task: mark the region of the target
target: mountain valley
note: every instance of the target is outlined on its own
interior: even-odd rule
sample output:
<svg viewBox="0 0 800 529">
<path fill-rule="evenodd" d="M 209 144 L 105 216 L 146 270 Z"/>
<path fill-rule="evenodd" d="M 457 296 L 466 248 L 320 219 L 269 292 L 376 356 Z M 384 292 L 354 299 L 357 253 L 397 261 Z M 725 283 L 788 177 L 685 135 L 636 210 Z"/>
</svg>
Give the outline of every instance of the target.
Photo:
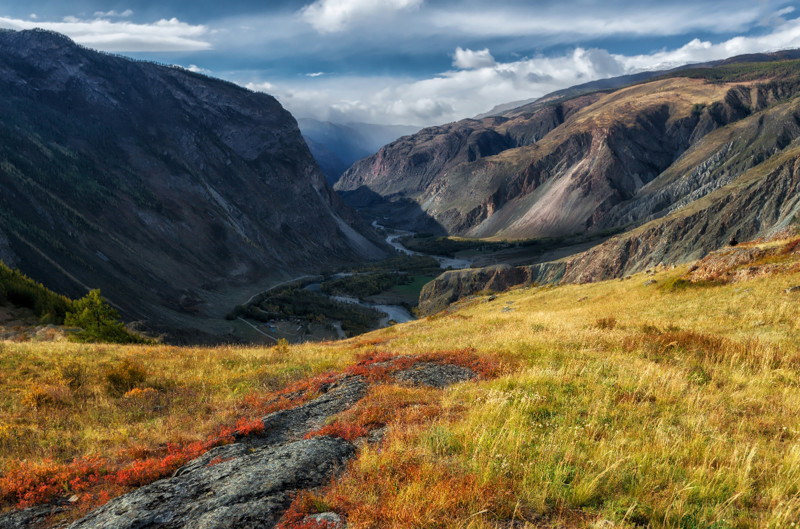
<svg viewBox="0 0 800 529">
<path fill-rule="evenodd" d="M 426 128 L 296 119 L 274 97 L 187 70 L 90 50 L 55 32 L 0 31 L 0 529 L 209 528 L 329 529 L 391 527 L 467 527 L 477 529 L 697 529 L 791 528 L 800 523 L 800 70 L 800 50 L 766 53 L 594 81 L 497 108 L 474 118 Z M 467 53 L 461 60 L 495 60 L 488 51 Z M 328 75 L 312 68 L 302 79 Z"/>
<path fill-rule="evenodd" d="M 236 304 L 269 285 L 305 273 L 385 257 L 389 253 L 377 235 L 333 194 L 310 154 L 293 117 L 271 97 L 187 71 L 98 53 L 78 46 L 65 37 L 45 31 L 0 32 L 0 85 L 2 92 L 0 195 L 0 258 L 61 293 L 77 297 L 96 287 L 130 320 L 139 320 L 154 333 L 168 332 L 174 340 L 219 339 L 231 331 L 221 318 Z"/>
</svg>

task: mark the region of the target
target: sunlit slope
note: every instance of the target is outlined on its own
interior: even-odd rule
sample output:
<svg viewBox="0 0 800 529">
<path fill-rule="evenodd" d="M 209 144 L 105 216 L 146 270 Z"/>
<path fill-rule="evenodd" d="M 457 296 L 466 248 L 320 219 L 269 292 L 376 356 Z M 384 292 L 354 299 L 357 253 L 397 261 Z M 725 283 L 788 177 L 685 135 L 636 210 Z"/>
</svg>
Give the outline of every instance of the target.
<svg viewBox="0 0 800 529">
<path fill-rule="evenodd" d="M 328 369 L 341 370 L 365 355 L 473 354 L 500 362 L 499 378 L 464 383 L 445 391 L 386 389 L 374 398 L 396 407 L 409 398 L 419 412 L 392 416 L 381 445 L 362 446 L 359 456 L 335 483 L 317 492 L 308 509 L 333 509 L 347 518 L 349 527 L 411 527 L 435 524 L 444 527 L 507 527 L 513 520 L 531 527 L 592 527 L 606 519 L 621 527 L 787 527 L 800 518 L 800 393 L 800 288 L 800 245 L 795 235 L 785 240 L 746 245 L 724 251 L 691 268 L 659 269 L 618 280 L 590 284 L 521 288 L 500 294 L 475 296 L 438 315 L 341 342 L 270 349 L 244 348 L 193 349 L 3 343 L 0 361 L 0 442 L 3 470 L 51 458 L 60 463 L 85 454 L 140 459 L 160 454 L 166 441 L 204 440 L 216 426 L 239 416 L 259 417 L 272 389 Z M 138 366 L 143 376 L 126 375 L 140 391 L 110 387 L 108 373 L 125 374 L 126 365 Z M 0 481 L 6 507 L 14 501 L 13 484 Z"/>
<path fill-rule="evenodd" d="M 422 131 L 385 147 L 379 153 L 354 165 L 338 184 L 338 190 L 382 198 L 385 206 L 373 205 L 370 211 L 377 213 L 404 204 L 406 215 L 410 211 L 409 202 L 416 203 L 420 224 L 432 224 L 451 235 L 500 239 L 520 239 L 569 236 L 578 233 L 600 234 L 640 225 L 704 196 L 782 152 L 798 138 L 795 97 L 800 86 L 800 62 L 793 60 L 775 61 L 726 64 L 712 68 L 689 69 L 613 91 L 600 91 L 571 98 L 567 97 L 536 103 L 482 120 L 468 120 Z M 480 143 L 478 137 L 496 139 Z"/>
</svg>

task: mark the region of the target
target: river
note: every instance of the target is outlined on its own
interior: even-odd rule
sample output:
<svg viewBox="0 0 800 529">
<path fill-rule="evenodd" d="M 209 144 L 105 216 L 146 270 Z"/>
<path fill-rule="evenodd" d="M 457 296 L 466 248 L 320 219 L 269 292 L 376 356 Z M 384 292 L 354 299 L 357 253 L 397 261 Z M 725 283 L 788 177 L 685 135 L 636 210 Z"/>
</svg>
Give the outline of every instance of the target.
<svg viewBox="0 0 800 529">
<path fill-rule="evenodd" d="M 430 256 L 436 259 L 442 269 L 458 269 L 469 268 L 473 260 L 431 255 L 413 251 L 405 247 L 400 241 L 403 237 L 412 236 L 416 233 L 410 231 L 389 229 L 373 221 L 373 227 L 387 231 L 386 242 L 398 251 L 408 255 Z M 333 300 L 344 303 L 350 303 L 374 309 L 385 314 L 380 323 L 380 327 L 388 327 L 390 320 L 399 323 L 404 323 L 416 319 L 404 306 L 395 305 L 376 304 L 364 301 L 354 297 L 346 296 L 329 296 Z M 321 283 L 315 282 L 306 285 L 306 289 L 321 293 Z M 354 275 L 351 273 L 340 273 L 332 277 L 344 277 Z"/>
<path fill-rule="evenodd" d="M 387 231 L 386 242 L 398 251 L 408 255 L 430 256 L 436 259 L 442 269 L 458 269 L 469 268 L 473 260 L 431 255 L 413 251 L 405 247 L 400 241 L 403 237 L 414 236 L 415 232 L 400 230 L 388 229 L 373 221 L 373 227 Z M 344 303 L 350 303 L 373 309 L 385 314 L 379 323 L 381 328 L 389 326 L 390 322 L 402 323 L 413 321 L 414 317 L 405 307 L 398 305 L 377 304 L 364 301 L 354 297 L 346 296 L 329 296 L 332 300 Z M 314 281 L 305 285 L 304 288 L 321 294 L 321 282 Z M 340 338 L 344 338 L 345 334 L 341 327 L 341 322 L 336 321 L 333 325 Z M 340 278 L 354 275 L 354 273 L 338 273 L 332 278 Z M 254 296 L 248 302 L 252 300 Z"/>
<path fill-rule="evenodd" d="M 410 250 L 400 243 L 399 239 L 409 236 L 415 235 L 415 232 L 391 229 L 385 227 L 377 223 L 377 221 L 373 221 L 372 226 L 378 229 L 382 229 L 387 232 L 386 242 L 398 251 L 408 255 L 415 255 L 432 257 L 438 261 L 442 269 L 459 269 L 470 268 L 472 264 L 472 259 L 453 258 L 426 254 Z"/>
</svg>

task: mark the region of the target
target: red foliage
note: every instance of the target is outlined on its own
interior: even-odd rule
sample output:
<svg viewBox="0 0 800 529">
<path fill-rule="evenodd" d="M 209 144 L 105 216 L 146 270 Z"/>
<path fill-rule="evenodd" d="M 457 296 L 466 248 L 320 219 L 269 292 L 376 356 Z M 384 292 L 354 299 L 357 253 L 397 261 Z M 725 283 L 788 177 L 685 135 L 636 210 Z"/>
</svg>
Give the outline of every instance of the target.
<svg viewBox="0 0 800 529">
<path fill-rule="evenodd" d="M 308 439 L 319 436 L 339 437 L 348 441 L 354 441 L 359 438 L 365 436 L 370 432 L 364 427 L 359 425 L 343 423 L 337 421 L 317 430 L 309 433 L 303 438 Z"/>
<path fill-rule="evenodd" d="M 238 420 L 235 428 L 237 433 L 244 436 L 262 432 L 266 428 L 262 420 L 257 418 L 251 420 L 243 417 Z"/>
<path fill-rule="evenodd" d="M 209 467 L 222 463 L 233 460 L 234 459 L 233 457 L 229 457 L 225 458 L 225 457 L 220 456 L 215 458 L 209 461 L 209 463 L 205 466 Z"/>
<path fill-rule="evenodd" d="M 264 430 L 263 420 L 242 418 L 234 425 L 221 428 L 204 441 L 185 444 L 171 444 L 161 450 L 138 446 L 118 455 L 115 461 L 105 457 L 82 458 L 69 463 L 57 463 L 49 460 L 39 464 L 20 462 L 8 469 L 0 478 L 0 505 L 12 504 L 22 508 L 51 501 L 58 497 L 78 495 L 77 509 L 82 510 L 97 506 L 128 490 L 171 475 L 178 468 L 216 446 L 233 442 L 235 435 L 252 435 Z M 328 372 L 299 381 L 279 391 L 263 395 L 251 393 L 242 400 L 241 407 L 253 414 L 261 415 L 298 406 L 314 398 L 345 376 L 361 376 L 373 383 L 382 383 L 391 380 L 391 374 L 420 362 L 446 363 L 468 367 L 484 378 L 499 376 L 502 367 L 498 360 L 476 355 L 473 348 L 453 351 L 429 353 L 418 356 L 398 356 L 390 352 L 373 351 L 361 356 L 357 363 L 345 369 L 343 373 Z M 375 404 L 361 408 L 347 422 L 337 421 L 309 434 L 307 438 L 323 435 L 339 437 L 352 441 L 368 434 L 369 430 L 385 424 L 396 415 Z M 433 408 L 423 406 L 419 411 L 426 416 L 437 411 Z M 386 340 L 366 340 L 358 345 L 376 345 Z M 312 521 L 315 525 L 307 527 L 326 527 Z M 212 465 L 223 461 L 212 460 Z"/>
<path fill-rule="evenodd" d="M 313 495 L 305 490 L 297 494 L 297 495 L 279 523 L 275 529 L 332 529 L 335 525 L 325 521 L 319 521 L 313 520 L 303 521 L 307 516 L 319 513 L 314 504 Z"/>
<path fill-rule="evenodd" d="M 109 471 L 106 460 L 99 458 L 83 458 L 74 461 L 69 465 L 56 463 L 51 460 L 47 460 L 39 464 L 20 463 L 9 469 L 0 479 L 0 501 L 16 504 L 20 509 L 47 501 L 66 492 L 82 492 L 101 482 Z"/>
</svg>

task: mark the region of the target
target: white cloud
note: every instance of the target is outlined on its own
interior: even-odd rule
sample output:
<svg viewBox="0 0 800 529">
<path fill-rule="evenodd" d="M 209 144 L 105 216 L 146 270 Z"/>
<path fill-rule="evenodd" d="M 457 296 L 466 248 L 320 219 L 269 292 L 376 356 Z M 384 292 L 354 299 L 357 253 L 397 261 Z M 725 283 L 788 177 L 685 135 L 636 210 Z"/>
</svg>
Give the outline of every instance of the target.
<svg viewBox="0 0 800 529">
<path fill-rule="evenodd" d="M 247 89 L 254 91 L 270 93 L 275 90 L 275 86 L 269 82 L 263 81 L 265 82 L 253 83 L 248 83 L 244 85 Z"/>
<path fill-rule="evenodd" d="M 208 75 L 212 73 L 210 70 L 200 67 L 194 64 L 191 64 L 187 67 L 184 68 L 192 72 Z"/>
<path fill-rule="evenodd" d="M 105 18 L 118 17 L 124 18 L 129 17 L 134 14 L 131 9 L 126 9 L 125 11 L 119 12 L 115 10 L 111 10 L 106 12 L 100 11 L 96 11 L 94 14 L 95 17 Z"/>
<path fill-rule="evenodd" d="M 81 19 L 74 17 L 65 17 L 62 21 L 56 22 L 33 21 L 0 17 L 0 27 L 19 30 L 41 28 L 65 34 L 81 45 L 105 51 L 118 52 L 150 52 L 195 51 L 210 49 L 212 45 L 203 38 L 210 32 L 205 25 L 190 25 L 175 18 L 163 19 L 147 24 L 134 23 L 126 21 L 112 21 L 103 18 Z"/>
<path fill-rule="evenodd" d="M 302 8 L 300 12 L 302 18 L 320 32 L 325 33 L 342 31 L 352 24 L 374 17 L 383 17 L 394 12 L 417 9 L 425 0 L 316 0 L 315 2 Z"/>
<path fill-rule="evenodd" d="M 265 91 L 275 96 L 296 116 L 343 121 L 361 121 L 387 124 L 432 125 L 469 117 L 486 111 L 498 104 L 540 97 L 553 91 L 598 79 L 650 70 L 664 69 L 685 64 L 729 58 L 736 55 L 800 47 L 800 19 L 792 19 L 765 35 L 733 38 L 716 44 L 695 38 L 679 48 L 640 55 L 612 54 L 603 49 L 577 48 L 568 53 L 553 57 L 538 56 L 489 65 L 490 51 L 456 50 L 456 55 L 462 57 L 453 64 L 463 69 L 445 72 L 431 78 L 419 80 L 384 77 L 356 77 L 338 76 L 319 79 L 312 85 L 302 82 L 287 84 L 281 82 L 247 85 L 251 89 Z"/>
<path fill-rule="evenodd" d="M 460 69 L 472 69 L 488 67 L 494 67 L 496 63 L 488 48 L 483 50 L 475 51 L 468 49 L 462 49 L 461 47 L 457 47 L 454 55 L 453 66 Z"/>
<path fill-rule="evenodd" d="M 693 5 L 675 6 L 667 3 L 657 6 L 644 2 L 612 9 L 601 3 L 596 7 L 587 6 L 576 11 L 559 6 L 555 9 L 537 6 L 526 8 L 517 7 L 512 10 L 494 6 L 489 9 L 432 9 L 425 13 L 425 23 L 443 32 L 484 37 L 536 36 L 540 38 L 553 37 L 559 40 L 573 41 L 577 37 L 589 38 L 616 35 L 652 36 L 657 35 L 679 35 L 699 30 L 710 31 L 717 33 L 743 31 L 759 21 L 766 14 L 754 1 L 750 7 L 738 9 L 720 9 L 719 4 L 698 2 Z"/>
<path fill-rule="evenodd" d="M 313 73 L 309 73 L 305 74 L 307 78 L 308 77 L 314 78 L 316 77 L 320 77 L 326 74 L 323 72 L 315 72 Z"/>
<path fill-rule="evenodd" d="M 31 13 L 29 16 L 29 18 L 34 20 L 38 18 L 38 15 L 35 13 Z"/>
</svg>

